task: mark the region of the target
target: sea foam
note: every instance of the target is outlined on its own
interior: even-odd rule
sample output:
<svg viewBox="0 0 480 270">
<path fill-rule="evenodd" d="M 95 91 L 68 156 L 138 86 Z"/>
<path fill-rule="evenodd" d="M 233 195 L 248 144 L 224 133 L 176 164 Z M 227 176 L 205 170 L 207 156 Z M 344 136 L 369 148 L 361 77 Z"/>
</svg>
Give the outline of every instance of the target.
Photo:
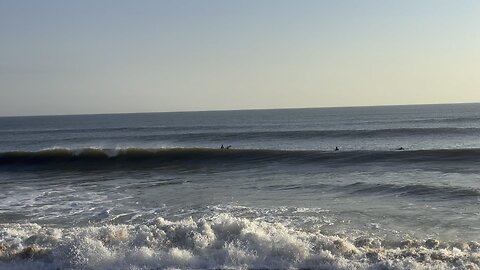
<svg viewBox="0 0 480 270">
<path fill-rule="evenodd" d="M 152 269 L 175 268 L 228 268 L 232 269 L 257 268 L 367 269 L 480 269 L 480 244 L 476 242 L 448 243 L 433 239 L 406 239 L 394 241 L 371 237 L 353 237 L 332 234 L 326 235 L 318 231 L 306 230 L 278 223 L 235 217 L 228 214 L 219 214 L 208 218 L 195 218 L 190 217 L 179 220 L 168 220 L 161 217 L 143 224 L 127 224 L 57 228 L 35 224 L 4 224 L 0 226 L 0 269 Z"/>
</svg>

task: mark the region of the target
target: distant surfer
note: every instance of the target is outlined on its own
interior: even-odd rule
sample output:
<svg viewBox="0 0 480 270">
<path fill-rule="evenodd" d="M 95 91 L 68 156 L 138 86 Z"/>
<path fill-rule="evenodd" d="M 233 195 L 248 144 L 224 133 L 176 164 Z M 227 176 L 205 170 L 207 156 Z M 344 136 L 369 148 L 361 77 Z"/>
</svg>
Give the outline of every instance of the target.
<svg viewBox="0 0 480 270">
<path fill-rule="evenodd" d="M 229 145 L 225 148 L 228 149 L 232 148 L 231 147 L 231 145 Z"/>
<path fill-rule="evenodd" d="M 339 149 L 337 145 L 335 148 L 335 151 L 339 151 Z"/>
<path fill-rule="evenodd" d="M 402 147 L 398 147 L 400 148 L 395 149 L 401 151 L 405 149 Z"/>
<path fill-rule="evenodd" d="M 220 149 L 224 149 L 224 145 L 222 144 L 220 148 Z"/>
</svg>

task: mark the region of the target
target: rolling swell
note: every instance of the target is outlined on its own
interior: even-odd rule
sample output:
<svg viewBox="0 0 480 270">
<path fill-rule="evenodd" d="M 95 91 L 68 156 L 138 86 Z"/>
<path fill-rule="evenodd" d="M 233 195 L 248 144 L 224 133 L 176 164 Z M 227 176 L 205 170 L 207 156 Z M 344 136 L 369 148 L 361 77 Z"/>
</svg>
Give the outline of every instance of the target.
<svg viewBox="0 0 480 270">
<path fill-rule="evenodd" d="M 0 153 L 0 168 L 7 166 L 25 166 L 40 165 L 55 166 L 70 165 L 79 166 L 84 165 L 98 167 L 107 166 L 130 165 L 134 166 L 191 164 L 216 166 L 220 164 L 233 165 L 246 165 L 279 162 L 283 164 L 303 164 L 310 163 L 322 165 L 350 165 L 376 163 L 426 163 L 440 165 L 446 163 L 463 165 L 480 163 L 480 149 L 446 149 L 403 151 L 350 151 L 332 152 L 312 150 L 278 150 L 256 149 L 236 149 L 226 150 L 206 148 L 181 148 L 159 149 L 134 148 L 116 149 L 98 149 L 94 148 L 76 149 L 66 149 L 62 148 L 28 152 L 29 151 L 17 151 Z"/>
<path fill-rule="evenodd" d="M 372 129 L 309 129 L 291 130 L 273 126 L 271 130 L 259 130 L 254 126 L 199 126 L 189 127 L 181 126 L 179 127 L 131 127 L 76 129 L 40 130 L 20 131 L 10 130 L 4 131 L 0 130 L 0 134 L 5 133 L 10 136 L 15 136 L 9 140 L 18 140 L 18 134 L 25 136 L 48 136 L 54 133 L 58 133 L 65 138 L 71 138 L 94 139 L 100 137 L 117 138 L 128 138 L 150 140 L 173 139 L 181 141 L 200 140 L 212 141 L 227 140 L 276 139 L 282 140 L 287 139 L 305 140 L 312 139 L 345 138 L 345 139 L 406 137 L 413 136 L 476 136 L 480 135 L 480 128 L 472 127 L 435 127 L 430 128 L 426 127 L 396 128 Z M 9 141 L 1 140 L 5 142 Z"/>
<path fill-rule="evenodd" d="M 434 196 L 437 198 L 451 199 L 460 198 L 466 198 L 471 197 L 475 198 L 480 197 L 480 190 L 471 188 L 451 186 L 437 186 L 421 184 L 408 184 L 404 185 L 394 184 L 368 183 L 362 182 L 357 182 L 341 188 L 348 190 L 352 195 L 377 194 L 392 194 L 409 197 L 424 196 Z"/>
<path fill-rule="evenodd" d="M 264 131 L 232 132 L 218 133 L 203 133 L 181 134 L 185 136 L 200 137 L 218 137 L 228 139 L 236 138 L 236 137 L 252 139 L 262 138 L 295 139 L 329 138 L 374 138 L 372 137 L 384 138 L 412 136 L 436 136 L 440 135 L 444 136 L 449 135 L 480 135 L 480 128 L 465 128 L 445 127 L 443 128 L 399 128 L 377 129 L 343 129 L 321 130 L 286 130 Z"/>
</svg>

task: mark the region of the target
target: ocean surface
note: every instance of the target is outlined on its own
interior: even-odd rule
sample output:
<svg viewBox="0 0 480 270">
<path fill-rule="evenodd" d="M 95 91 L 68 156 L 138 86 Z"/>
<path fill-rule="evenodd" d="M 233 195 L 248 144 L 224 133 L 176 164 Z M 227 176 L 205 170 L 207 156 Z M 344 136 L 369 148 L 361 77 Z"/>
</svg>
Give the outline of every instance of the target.
<svg viewBox="0 0 480 270">
<path fill-rule="evenodd" d="M 157 269 L 172 268 L 217 269 L 221 268 L 278 269 L 292 268 L 315 269 L 480 269 L 480 104 L 442 105 L 198 112 L 26 117 L 0 117 L 0 269 Z M 222 144 L 231 149 L 219 149 Z"/>
</svg>

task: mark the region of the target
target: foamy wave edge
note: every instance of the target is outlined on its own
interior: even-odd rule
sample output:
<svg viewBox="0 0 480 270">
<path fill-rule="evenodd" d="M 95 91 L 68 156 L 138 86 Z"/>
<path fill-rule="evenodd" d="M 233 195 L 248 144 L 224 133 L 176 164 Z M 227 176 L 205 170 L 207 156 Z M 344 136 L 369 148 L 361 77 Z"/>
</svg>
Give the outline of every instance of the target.
<svg viewBox="0 0 480 270">
<path fill-rule="evenodd" d="M 110 225 L 61 228 L 57 228 L 35 224 L 4 224 L 0 226 L 0 269 L 162 269 L 166 268 L 199 269 L 209 268 L 250 269 L 279 269 L 292 268 L 317 269 L 480 269 L 480 244 L 476 242 L 456 243 L 443 243 L 433 239 L 420 240 L 408 239 L 401 241 L 390 242 L 376 238 L 363 237 L 352 239 L 346 236 L 325 235 L 318 231 L 301 230 L 276 223 L 234 217 L 228 214 L 220 214 L 214 217 L 195 219 L 191 218 L 175 221 L 159 218 L 147 224 L 129 225 Z"/>
</svg>

